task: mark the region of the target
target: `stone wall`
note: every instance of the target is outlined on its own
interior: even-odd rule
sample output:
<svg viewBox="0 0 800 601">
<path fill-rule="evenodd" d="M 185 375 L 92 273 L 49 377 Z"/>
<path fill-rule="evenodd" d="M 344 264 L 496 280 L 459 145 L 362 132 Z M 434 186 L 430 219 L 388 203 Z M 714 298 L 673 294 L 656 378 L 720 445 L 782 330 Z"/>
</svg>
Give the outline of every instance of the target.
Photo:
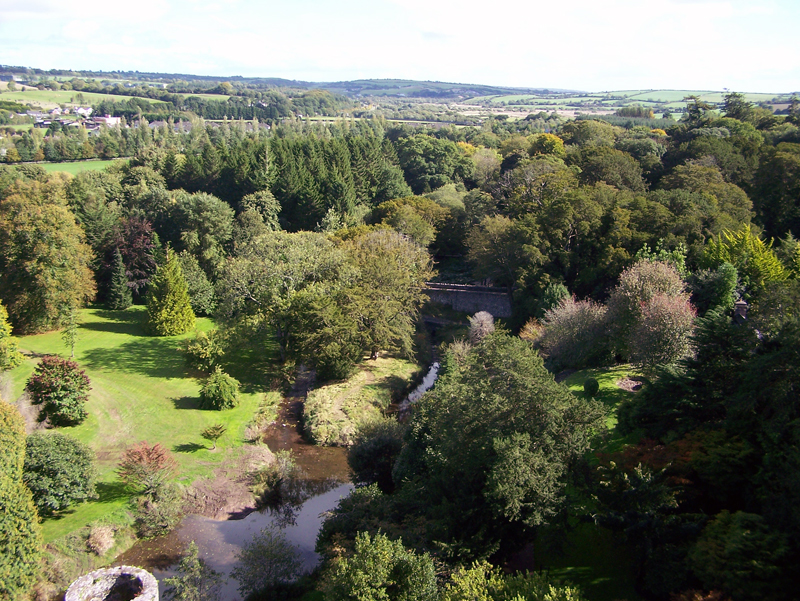
<svg viewBox="0 0 800 601">
<path fill-rule="evenodd" d="M 502 288 L 452 284 L 426 283 L 426 293 L 432 302 L 448 305 L 455 310 L 473 314 L 479 311 L 487 311 L 495 317 L 504 318 L 511 317 L 512 311 L 510 295 Z"/>
<path fill-rule="evenodd" d="M 96 570 L 79 578 L 71 584 L 63 601 L 159 601 L 158 582 L 150 573 L 142 569 L 130 566 L 120 566 Z"/>
</svg>

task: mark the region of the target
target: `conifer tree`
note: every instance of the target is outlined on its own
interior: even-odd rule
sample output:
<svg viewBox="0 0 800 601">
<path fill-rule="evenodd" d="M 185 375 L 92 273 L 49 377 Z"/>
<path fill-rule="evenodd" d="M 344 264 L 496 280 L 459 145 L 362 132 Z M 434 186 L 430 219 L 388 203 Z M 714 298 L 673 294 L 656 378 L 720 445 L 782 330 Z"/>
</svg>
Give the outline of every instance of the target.
<svg viewBox="0 0 800 601">
<path fill-rule="evenodd" d="M 33 588 L 39 569 L 39 560 L 42 542 L 38 516 L 31 492 L 22 482 L 22 473 L 25 451 L 25 431 L 23 418 L 15 408 L 0 399 L 0 599 L 19 599 Z"/>
<path fill-rule="evenodd" d="M 148 315 L 147 326 L 152 334 L 163 336 L 179 335 L 191 330 L 195 324 L 195 315 L 191 307 L 187 284 L 183 275 L 178 257 L 171 248 L 167 248 L 166 263 L 159 267 L 151 282 L 148 297 Z"/>
<path fill-rule="evenodd" d="M 118 247 L 115 251 L 115 256 L 112 277 L 108 297 L 108 305 L 111 310 L 124 310 L 131 306 L 132 302 L 132 292 L 128 285 L 128 281 L 122 256 Z"/>
<path fill-rule="evenodd" d="M 12 369 L 16 367 L 22 362 L 23 358 L 22 354 L 18 351 L 17 340 L 11 334 L 12 330 L 8 320 L 8 314 L 1 301 L 0 303 L 0 372 Z"/>
</svg>

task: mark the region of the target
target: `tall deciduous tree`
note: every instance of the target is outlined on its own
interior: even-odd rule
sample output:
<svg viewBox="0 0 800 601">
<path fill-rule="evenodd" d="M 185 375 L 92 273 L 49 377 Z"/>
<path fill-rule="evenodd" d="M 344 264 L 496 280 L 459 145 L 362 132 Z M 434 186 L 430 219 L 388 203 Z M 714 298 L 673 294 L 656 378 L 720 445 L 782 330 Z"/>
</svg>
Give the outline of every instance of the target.
<svg viewBox="0 0 800 601">
<path fill-rule="evenodd" d="M 64 306 L 79 306 L 94 297 L 95 286 L 90 268 L 92 258 L 91 251 L 84 241 L 84 235 L 66 204 L 60 184 L 31 182 L 17 187 L 19 191 L 0 202 L 0 298 L 6 306 L 16 329 L 28 333 L 44 331 L 57 328 L 64 322 Z"/>
<path fill-rule="evenodd" d="M 182 334 L 193 328 L 195 324 L 195 315 L 192 309 L 187 285 L 183 275 L 177 255 L 172 250 L 168 248 L 166 264 L 158 269 L 150 285 L 148 296 L 148 328 L 154 335 L 167 336 Z"/>
<path fill-rule="evenodd" d="M 455 353 L 445 358 L 445 368 L 435 388 L 421 399 L 415 408 L 405 446 L 394 468 L 394 478 L 405 491 L 417 496 L 425 514 L 431 521 L 434 542 L 455 556 L 477 558 L 486 557 L 497 551 L 501 542 L 512 545 L 537 527 L 548 522 L 562 506 L 570 464 L 590 448 L 590 439 L 601 426 L 605 411 L 599 403 L 576 398 L 564 387 L 555 382 L 538 355 L 525 341 L 502 332 L 488 335 L 465 354 Z"/>
</svg>

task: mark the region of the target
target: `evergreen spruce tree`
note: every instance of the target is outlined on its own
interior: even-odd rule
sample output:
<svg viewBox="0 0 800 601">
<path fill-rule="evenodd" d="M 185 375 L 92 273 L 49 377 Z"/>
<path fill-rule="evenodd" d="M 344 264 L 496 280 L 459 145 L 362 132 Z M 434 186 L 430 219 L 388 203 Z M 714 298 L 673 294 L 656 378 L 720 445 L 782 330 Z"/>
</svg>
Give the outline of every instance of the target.
<svg viewBox="0 0 800 601">
<path fill-rule="evenodd" d="M 187 284 L 183 275 L 179 260 L 174 251 L 168 247 L 166 257 L 166 263 L 159 267 L 155 275 L 151 281 L 148 296 L 148 316 L 147 325 L 150 332 L 154 335 L 166 336 L 182 334 L 192 329 L 195 324 L 195 315 L 191 307 Z"/>
<path fill-rule="evenodd" d="M 0 301 L 0 372 L 12 369 L 16 367 L 22 362 L 23 358 L 22 354 L 18 351 L 17 340 L 11 335 L 12 329 L 8 321 L 8 313 Z"/>
<path fill-rule="evenodd" d="M 124 262 L 119 247 L 115 251 L 115 256 L 112 277 L 108 297 L 108 307 L 113 310 L 124 310 L 131 306 L 132 302 L 132 293 L 128 283 Z"/>
</svg>

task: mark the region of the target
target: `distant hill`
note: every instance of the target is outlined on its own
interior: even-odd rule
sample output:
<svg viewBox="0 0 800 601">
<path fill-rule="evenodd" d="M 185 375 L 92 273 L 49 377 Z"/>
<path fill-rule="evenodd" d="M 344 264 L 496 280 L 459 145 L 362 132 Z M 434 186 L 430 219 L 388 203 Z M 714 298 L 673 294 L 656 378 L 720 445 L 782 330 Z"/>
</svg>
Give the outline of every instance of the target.
<svg viewBox="0 0 800 601">
<path fill-rule="evenodd" d="M 155 84 L 174 84 L 180 82 L 216 84 L 221 82 L 240 83 L 260 88 L 279 87 L 301 89 L 321 89 L 351 97 L 366 96 L 404 97 L 446 99 L 460 99 L 480 96 L 531 95 L 578 93 L 574 90 L 528 87 L 522 88 L 433 81 L 420 81 L 400 79 L 368 79 L 333 82 L 314 82 L 265 77 L 223 76 L 210 76 L 180 73 L 167 73 L 132 71 L 79 71 L 55 69 L 47 70 L 14 66 L 0 65 L 0 77 L 46 76 L 62 80 L 76 78 L 128 82 L 137 82 Z"/>
</svg>

